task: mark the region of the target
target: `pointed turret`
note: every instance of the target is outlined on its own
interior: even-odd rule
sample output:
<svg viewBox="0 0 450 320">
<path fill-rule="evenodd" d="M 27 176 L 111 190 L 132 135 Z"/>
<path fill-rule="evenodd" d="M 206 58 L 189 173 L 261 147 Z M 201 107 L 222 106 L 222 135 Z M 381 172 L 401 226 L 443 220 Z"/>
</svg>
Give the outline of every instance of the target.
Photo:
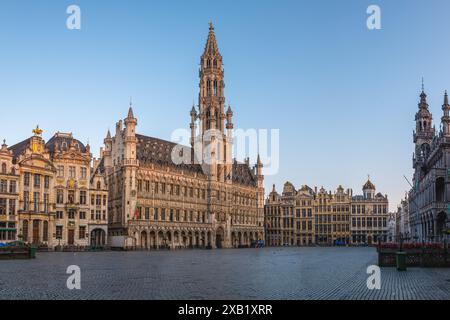
<svg viewBox="0 0 450 320">
<path fill-rule="evenodd" d="M 442 124 L 442 128 L 443 132 L 442 132 L 444 136 L 450 136 L 450 106 L 448 98 L 447 90 L 446 89 L 444 96 L 444 104 L 442 105 L 443 115 L 441 119 Z"/>
<path fill-rule="evenodd" d="M 193 118 L 195 119 L 197 116 L 197 112 L 195 106 L 196 105 L 193 105 L 190 113 L 192 119 Z"/>
<path fill-rule="evenodd" d="M 416 125 L 416 129 L 413 136 L 413 140 L 415 144 L 415 156 L 413 166 L 414 167 L 426 157 L 430 150 L 430 147 L 435 134 L 435 130 L 433 126 L 432 119 L 432 115 L 428 108 L 427 97 L 424 89 L 423 80 L 422 81 L 422 88 L 420 96 L 420 100 L 418 106 L 419 110 L 417 112 L 415 116 Z"/>
<path fill-rule="evenodd" d="M 226 111 L 227 116 L 232 116 L 233 114 L 233 112 L 230 105 L 228 105 L 227 113 Z"/>
<path fill-rule="evenodd" d="M 133 108 L 132 110 L 132 105 L 130 105 L 128 112 L 127 119 L 134 119 Z"/>
<path fill-rule="evenodd" d="M 262 176 L 263 163 L 262 162 L 259 153 L 257 157 L 256 168 L 256 172 L 258 177 L 261 176 Z"/>
</svg>

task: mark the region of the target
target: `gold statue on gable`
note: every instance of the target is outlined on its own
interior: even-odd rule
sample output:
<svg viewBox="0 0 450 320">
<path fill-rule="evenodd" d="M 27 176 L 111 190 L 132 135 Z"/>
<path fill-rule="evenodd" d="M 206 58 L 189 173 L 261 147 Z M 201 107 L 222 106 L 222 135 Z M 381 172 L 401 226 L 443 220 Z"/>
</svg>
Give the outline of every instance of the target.
<svg viewBox="0 0 450 320">
<path fill-rule="evenodd" d="M 41 136 L 41 135 L 43 132 L 43 130 L 39 128 L 39 125 L 37 125 L 35 129 L 32 130 L 34 131 L 32 131 L 35 136 Z"/>
</svg>

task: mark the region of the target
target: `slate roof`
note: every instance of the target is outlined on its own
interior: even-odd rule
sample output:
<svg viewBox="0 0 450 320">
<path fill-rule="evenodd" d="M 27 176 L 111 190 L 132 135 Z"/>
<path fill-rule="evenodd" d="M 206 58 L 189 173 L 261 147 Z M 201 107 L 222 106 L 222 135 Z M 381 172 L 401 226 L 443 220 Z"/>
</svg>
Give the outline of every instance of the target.
<svg viewBox="0 0 450 320">
<path fill-rule="evenodd" d="M 172 149 L 178 144 L 157 138 L 136 134 L 137 142 L 137 158 L 141 164 L 145 165 L 152 164 L 171 166 L 174 166 L 182 170 L 187 170 L 201 174 L 204 174 L 203 170 L 200 164 L 174 164 L 171 157 Z M 239 183 L 247 185 L 256 186 L 257 184 L 256 178 L 250 168 L 246 164 L 235 162 L 234 161 L 232 169 L 233 177 L 233 182 Z M 191 152 L 191 147 L 184 146 L 186 151 Z"/>
<path fill-rule="evenodd" d="M 16 162 L 17 158 L 22 154 L 23 154 L 30 144 L 30 138 L 28 138 L 8 148 L 8 150 L 12 151 L 13 155 L 13 162 Z"/>
<path fill-rule="evenodd" d="M 65 151 L 69 150 L 72 143 L 74 142 L 78 144 L 79 150 L 80 152 L 84 153 L 86 152 L 86 148 L 84 144 L 78 140 L 73 138 L 71 135 L 64 135 L 56 133 L 45 145 L 45 146 L 49 151 L 52 156 L 55 152 L 56 146 L 57 145 L 60 150 Z"/>
</svg>

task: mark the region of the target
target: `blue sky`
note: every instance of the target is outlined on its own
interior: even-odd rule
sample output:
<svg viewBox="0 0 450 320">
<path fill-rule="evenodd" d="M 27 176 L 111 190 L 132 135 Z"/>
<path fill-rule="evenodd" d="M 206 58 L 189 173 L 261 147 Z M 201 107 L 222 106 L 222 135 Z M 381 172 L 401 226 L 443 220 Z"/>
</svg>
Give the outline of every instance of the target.
<svg viewBox="0 0 450 320">
<path fill-rule="evenodd" d="M 0 7 L 0 107 L 1 115 L 0 138 L 5 138 L 10 145 L 29 137 L 34 126 L 38 124 L 45 130 L 44 138 L 48 140 L 55 131 L 73 132 L 80 141 L 89 141 L 96 155 L 108 128 L 114 129 L 115 122 L 126 115 L 129 100 L 132 95 L 140 133 L 167 139 L 175 128 L 188 128 L 190 108 L 198 93 L 198 64 L 208 32 L 208 21 L 214 22 L 220 49 L 224 59 L 227 102 L 233 106 L 235 127 L 280 129 L 281 149 L 279 174 L 265 178 L 267 192 L 275 182 L 280 190 L 287 179 L 298 187 L 303 184 L 334 189 L 341 184 L 358 192 L 369 174 L 379 191 L 389 195 L 392 210 L 409 187 L 403 177 L 412 175 L 412 133 L 422 76 L 437 128 L 442 113 L 443 91 L 450 88 L 449 28 L 450 2 L 443 0 L 421 1 L 335 0 L 281 1 L 254 0 L 240 1 L 91 1 L 42 0 L 38 1 L 2 0 Z M 82 30 L 72 31 L 66 28 L 66 8 L 72 4 L 80 5 L 82 13 Z M 369 31 L 366 26 L 366 9 L 372 3 L 381 7 L 382 30 Z"/>
</svg>

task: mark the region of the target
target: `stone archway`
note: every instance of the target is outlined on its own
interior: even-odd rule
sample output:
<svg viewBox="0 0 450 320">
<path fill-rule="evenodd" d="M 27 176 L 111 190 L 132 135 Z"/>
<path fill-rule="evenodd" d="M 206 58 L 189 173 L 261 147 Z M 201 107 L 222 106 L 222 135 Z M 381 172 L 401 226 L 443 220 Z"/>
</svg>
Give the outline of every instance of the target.
<svg viewBox="0 0 450 320">
<path fill-rule="evenodd" d="M 174 245 L 175 247 L 179 247 L 180 245 L 180 236 L 178 231 L 174 231 L 174 236 L 173 234 L 174 240 Z"/>
<path fill-rule="evenodd" d="M 152 230 L 151 232 L 150 230 L 149 239 L 149 247 L 152 249 L 156 249 L 157 247 L 157 245 L 156 234 L 154 230 Z"/>
<path fill-rule="evenodd" d="M 207 245 L 210 249 L 212 246 L 212 236 L 211 231 L 208 231 L 207 234 Z"/>
<path fill-rule="evenodd" d="M 195 234 L 195 247 L 198 248 L 200 247 L 200 236 L 198 231 L 196 231 Z"/>
<path fill-rule="evenodd" d="M 172 233 L 169 231 L 167 231 L 165 237 L 166 241 L 165 245 L 167 249 L 171 249 L 172 247 Z"/>
<path fill-rule="evenodd" d="M 188 241 L 187 236 L 185 231 L 183 231 L 185 230 L 181 231 L 181 246 L 185 248 L 186 248 L 188 244 L 187 243 Z"/>
<path fill-rule="evenodd" d="M 140 244 L 142 249 L 146 249 L 147 251 L 148 247 L 148 240 L 147 233 L 146 231 L 142 231 L 140 235 Z"/>
<path fill-rule="evenodd" d="M 96 228 L 91 231 L 91 237 L 90 242 L 91 246 L 102 246 L 106 245 L 106 232 L 102 229 Z"/>
<path fill-rule="evenodd" d="M 204 248 L 206 247 L 206 236 L 205 231 L 202 231 L 201 234 L 201 247 Z"/>
<path fill-rule="evenodd" d="M 191 230 L 190 232 L 189 230 L 187 239 L 188 245 L 189 248 L 193 248 L 193 235 Z"/>
<path fill-rule="evenodd" d="M 244 232 L 243 246 L 244 245 L 246 247 L 248 247 L 249 243 L 248 242 L 248 236 L 247 232 Z"/>
<path fill-rule="evenodd" d="M 233 231 L 231 235 L 232 247 L 236 248 L 238 246 L 237 241 L 236 233 L 234 232 Z"/>
<path fill-rule="evenodd" d="M 216 231 L 216 248 L 218 248 L 219 249 L 223 247 L 224 235 L 224 231 L 222 227 L 218 227 Z"/>
<path fill-rule="evenodd" d="M 167 240 L 165 236 L 163 231 L 161 230 L 160 230 L 157 235 L 157 244 L 159 249 L 160 249 L 165 246 Z"/>
<path fill-rule="evenodd" d="M 436 220 L 436 234 L 440 237 L 442 237 L 443 236 L 445 231 L 446 231 L 446 225 L 447 215 L 445 211 L 440 211 L 442 212 L 438 213 Z"/>
</svg>

